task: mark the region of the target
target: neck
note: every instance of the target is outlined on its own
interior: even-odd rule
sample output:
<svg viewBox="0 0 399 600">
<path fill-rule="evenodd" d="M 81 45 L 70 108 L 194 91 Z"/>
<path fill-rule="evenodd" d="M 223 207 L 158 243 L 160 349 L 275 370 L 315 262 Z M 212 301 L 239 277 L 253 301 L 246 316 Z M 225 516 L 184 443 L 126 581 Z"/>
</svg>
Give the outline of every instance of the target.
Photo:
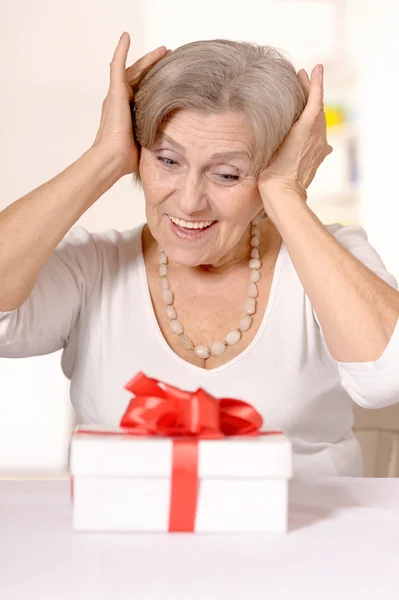
<svg viewBox="0 0 399 600">
<path fill-rule="evenodd" d="M 191 271 L 199 275 L 220 276 L 224 276 L 230 274 L 233 270 L 234 272 L 243 267 L 247 267 L 251 248 L 250 244 L 251 236 L 251 228 L 249 226 L 239 243 L 227 253 L 211 264 L 200 265 L 190 268 Z"/>
</svg>

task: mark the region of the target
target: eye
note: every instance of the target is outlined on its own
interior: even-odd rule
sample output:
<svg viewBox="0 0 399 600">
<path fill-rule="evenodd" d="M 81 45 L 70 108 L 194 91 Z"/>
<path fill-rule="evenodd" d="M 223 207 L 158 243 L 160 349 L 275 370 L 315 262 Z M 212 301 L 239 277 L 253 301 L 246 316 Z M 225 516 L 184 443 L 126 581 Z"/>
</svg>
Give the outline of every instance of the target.
<svg viewBox="0 0 399 600">
<path fill-rule="evenodd" d="M 167 166 L 172 167 L 178 164 L 177 162 L 169 158 L 160 156 L 156 156 L 159 161 Z"/>
<path fill-rule="evenodd" d="M 229 182 L 233 182 L 238 181 L 240 177 L 238 175 L 226 174 L 218 174 L 218 178 L 219 177 L 224 181 Z"/>
</svg>

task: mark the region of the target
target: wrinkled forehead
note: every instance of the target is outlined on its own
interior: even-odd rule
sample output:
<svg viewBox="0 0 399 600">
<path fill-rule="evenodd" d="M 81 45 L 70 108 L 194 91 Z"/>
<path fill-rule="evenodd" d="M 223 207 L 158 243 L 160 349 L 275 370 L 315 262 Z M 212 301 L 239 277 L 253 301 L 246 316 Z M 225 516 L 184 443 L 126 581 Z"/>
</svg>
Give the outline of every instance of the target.
<svg viewBox="0 0 399 600">
<path fill-rule="evenodd" d="M 204 113 L 183 109 L 175 111 L 164 120 L 156 135 L 156 142 L 164 141 L 169 144 L 174 145 L 177 150 L 187 152 L 195 150 L 216 153 L 231 153 L 251 161 L 253 156 L 254 138 L 249 122 L 244 113 L 231 111 L 218 113 Z"/>
</svg>

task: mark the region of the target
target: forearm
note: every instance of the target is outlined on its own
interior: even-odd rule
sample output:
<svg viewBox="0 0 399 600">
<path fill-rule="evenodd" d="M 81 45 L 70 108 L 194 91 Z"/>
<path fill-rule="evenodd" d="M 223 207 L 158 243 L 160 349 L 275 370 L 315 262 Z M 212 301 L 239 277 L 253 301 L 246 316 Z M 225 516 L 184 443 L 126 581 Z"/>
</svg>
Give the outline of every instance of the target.
<svg viewBox="0 0 399 600">
<path fill-rule="evenodd" d="M 73 225 L 87 209 L 121 177 L 121 159 L 110 155 L 99 148 L 91 148 L 69 167 L 49 181 L 13 203 L 0 213 L 0 311 L 4 312 L 18 308 L 25 300 L 33 287 L 38 274 L 48 257 Z"/>
<path fill-rule="evenodd" d="M 378 360 L 389 342 L 399 316 L 399 293 L 362 264 L 335 239 L 301 198 L 293 192 L 274 192 L 269 196 L 274 199 L 268 203 L 266 210 L 280 232 L 305 291 L 319 319 L 329 351 L 335 359 L 344 362 L 361 362 Z"/>
</svg>

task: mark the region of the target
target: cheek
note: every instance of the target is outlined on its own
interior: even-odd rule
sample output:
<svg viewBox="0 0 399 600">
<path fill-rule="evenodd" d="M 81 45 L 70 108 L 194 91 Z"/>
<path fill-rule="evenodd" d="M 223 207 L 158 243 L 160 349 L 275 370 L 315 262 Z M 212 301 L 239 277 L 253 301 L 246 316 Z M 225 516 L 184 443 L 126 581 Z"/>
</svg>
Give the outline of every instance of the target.
<svg viewBox="0 0 399 600">
<path fill-rule="evenodd" d="M 224 198 L 220 198 L 218 204 L 220 210 L 220 214 L 228 221 L 234 223 L 242 223 L 243 227 L 246 227 L 248 223 L 262 207 L 262 201 L 259 193 L 257 187 L 248 187 L 240 186 L 233 190 L 230 190 L 230 194 Z"/>
<path fill-rule="evenodd" d="M 145 156 L 140 159 L 139 169 L 142 186 L 147 205 L 154 207 L 162 203 L 167 193 L 164 178 L 160 177 L 157 169 L 156 169 L 152 159 Z"/>
</svg>

